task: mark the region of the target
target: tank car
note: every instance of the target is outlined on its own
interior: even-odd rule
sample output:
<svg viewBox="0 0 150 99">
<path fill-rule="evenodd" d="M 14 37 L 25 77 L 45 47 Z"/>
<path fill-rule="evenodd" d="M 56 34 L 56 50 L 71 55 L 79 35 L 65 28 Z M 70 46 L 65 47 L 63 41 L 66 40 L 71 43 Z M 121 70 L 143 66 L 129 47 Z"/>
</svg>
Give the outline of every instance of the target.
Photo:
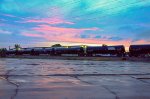
<svg viewBox="0 0 150 99">
<path fill-rule="evenodd" d="M 130 45 L 129 50 L 129 56 L 132 57 L 140 57 L 138 56 L 143 57 L 141 56 L 145 57 L 146 56 L 150 56 L 150 44 L 146 44 L 148 45 Z"/>
</svg>

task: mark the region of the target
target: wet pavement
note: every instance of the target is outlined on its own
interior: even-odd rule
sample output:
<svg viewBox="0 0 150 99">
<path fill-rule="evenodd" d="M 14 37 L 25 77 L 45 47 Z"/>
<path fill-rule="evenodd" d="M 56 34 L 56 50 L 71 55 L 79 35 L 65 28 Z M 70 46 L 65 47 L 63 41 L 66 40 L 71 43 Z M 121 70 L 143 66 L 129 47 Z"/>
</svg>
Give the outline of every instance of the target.
<svg viewBox="0 0 150 99">
<path fill-rule="evenodd" d="M 142 62 L 117 61 L 94 61 L 70 60 L 36 59 L 0 59 L 0 99 L 134 99 L 132 98 L 139 99 L 150 99 L 150 63 Z"/>
</svg>

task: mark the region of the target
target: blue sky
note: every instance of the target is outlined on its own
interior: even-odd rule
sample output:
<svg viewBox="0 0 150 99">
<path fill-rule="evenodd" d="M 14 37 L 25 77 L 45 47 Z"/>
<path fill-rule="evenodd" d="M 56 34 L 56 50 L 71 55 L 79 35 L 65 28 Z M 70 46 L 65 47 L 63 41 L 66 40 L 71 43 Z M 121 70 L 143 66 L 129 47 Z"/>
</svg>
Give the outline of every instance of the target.
<svg viewBox="0 0 150 99">
<path fill-rule="evenodd" d="M 17 43 L 24 47 L 37 46 L 49 46 L 56 43 L 60 43 L 64 45 L 86 44 L 97 45 L 103 44 L 112 45 L 117 45 L 122 44 L 128 47 L 131 44 L 150 44 L 150 0 L 31 0 L 1 0 L 0 3 L 0 47 L 5 47 L 12 46 Z"/>
</svg>

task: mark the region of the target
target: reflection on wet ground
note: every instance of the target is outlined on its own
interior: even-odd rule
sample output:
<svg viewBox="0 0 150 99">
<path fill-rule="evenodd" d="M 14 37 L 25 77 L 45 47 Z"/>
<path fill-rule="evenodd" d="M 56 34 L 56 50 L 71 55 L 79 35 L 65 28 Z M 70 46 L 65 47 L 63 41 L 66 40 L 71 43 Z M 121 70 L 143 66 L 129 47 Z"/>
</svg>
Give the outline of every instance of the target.
<svg viewBox="0 0 150 99">
<path fill-rule="evenodd" d="M 150 63 L 139 62 L 117 61 L 97 61 L 67 60 L 37 59 L 0 59 L 0 99 L 134 99 L 132 98 L 141 99 L 150 99 L 149 91 L 150 93 Z"/>
</svg>

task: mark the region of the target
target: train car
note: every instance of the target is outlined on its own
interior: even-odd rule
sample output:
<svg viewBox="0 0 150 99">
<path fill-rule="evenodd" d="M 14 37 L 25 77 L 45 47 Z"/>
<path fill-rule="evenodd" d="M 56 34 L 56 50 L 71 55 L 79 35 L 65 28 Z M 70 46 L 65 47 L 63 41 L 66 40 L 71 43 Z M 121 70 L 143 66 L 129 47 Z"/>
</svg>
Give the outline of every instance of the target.
<svg viewBox="0 0 150 99">
<path fill-rule="evenodd" d="M 42 54 L 46 54 L 45 48 L 39 47 L 33 47 L 35 48 L 30 48 L 32 49 L 31 52 L 32 55 L 37 55 L 37 56 Z"/>
<path fill-rule="evenodd" d="M 12 49 L 11 50 L 7 50 L 6 53 L 6 55 L 16 55 L 16 50 Z"/>
<path fill-rule="evenodd" d="M 24 50 L 20 49 L 21 50 L 17 50 L 15 51 L 15 55 L 23 55 Z"/>
<path fill-rule="evenodd" d="M 7 50 L 6 53 L 8 55 L 22 55 L 23 54 L 23 50 L 22 50 L 10 49 L 12 50 Z"/>
<path fill-rule="evenodd" d="M 66 47 L 57 47 L 55 48 L 54 49 L 55 55 L 59 56 L 66 55 L 70 55 L 74 56 L 75 55 L 80 56 L 84 56 L 84 49 L 81 47 L 68 47 L 70 48 Z"/>
<path fill-rule="evenodd" d="M 116 46 L 107 46 L 108 50 L 108 54 L 113 55 L 120 56 L 118 57 L 125 56 L 125 47 L 122 45 L 118 45 Z"/>
<path fill-rule="evenodd" d="M 43 50 L 36 48 L 23 48 L 19 50 L 14 50 L 16 49 L 12 50 L 8 50 L 7 53 L 9 55 L 38 55 L 42 53 L 43 51 Z"/>
<path fill-rule="evenodd" d="M 146 44 L 148 45 L 130 45 L 129 50 L 129 56 L 132 57 L 141 57 L 150 56 L 150 44 Z"/>
<path fill-rule="evenodd" d="M 22 51 L 22 55 L 32 55 L 32 53 L 33 49 L 31 48 L 23 48 Z"/>
<path fill-rule="evenodd" d="M 85 55 L 84 50 L 84 48 L 79 46 L 75 47 L 70 47 L 67 49 L 67 53 L 70 54 L 75 54 L 79 56 L 84 56 Z"/>
<path fill-rule="evenodd" d="M 103 54 L 107 54 L 108 49 L 107 48 L 106 46 L 87 46 L 86 51 L 86 56 L 95 56 Z"/>
<path fill-rule="evenodd" d="M 54 55 L 57 56 L 61 56 L 62 54 L 66 54 L 66 52 L 67 48 L 63 47 L 54 47 Z"/>
<path fill-rule="evenodd" d="M 32 55 L 38 55 L 36 56 L 44 54 L 48 54 L 47 50 L 48 51 L 49 50 L 45 47 L 34 47 L 32 48 L 24 48 L 22 49 L 23 53 L 23 55 L 27 55 L 25 54 Z"/>
<path fill-rule="evenodd" d="M 48 55 L 54 56 L 55 52 L 54 53 L 54 48 L 52 47 L 49 47 L 45 48 L 45 54 L 49 54 Z"/>
<path fill-rule="evenodd" d="M 103 55 L 110 56 L 121 56 L 119 57 L 124 56 L 125 56 L 125 47 L 123 45 L 120 45 L 116 46 L 89 46 L 86 48 L 86 52 L 87 56 L 105 56 Z"/>
</svg>

